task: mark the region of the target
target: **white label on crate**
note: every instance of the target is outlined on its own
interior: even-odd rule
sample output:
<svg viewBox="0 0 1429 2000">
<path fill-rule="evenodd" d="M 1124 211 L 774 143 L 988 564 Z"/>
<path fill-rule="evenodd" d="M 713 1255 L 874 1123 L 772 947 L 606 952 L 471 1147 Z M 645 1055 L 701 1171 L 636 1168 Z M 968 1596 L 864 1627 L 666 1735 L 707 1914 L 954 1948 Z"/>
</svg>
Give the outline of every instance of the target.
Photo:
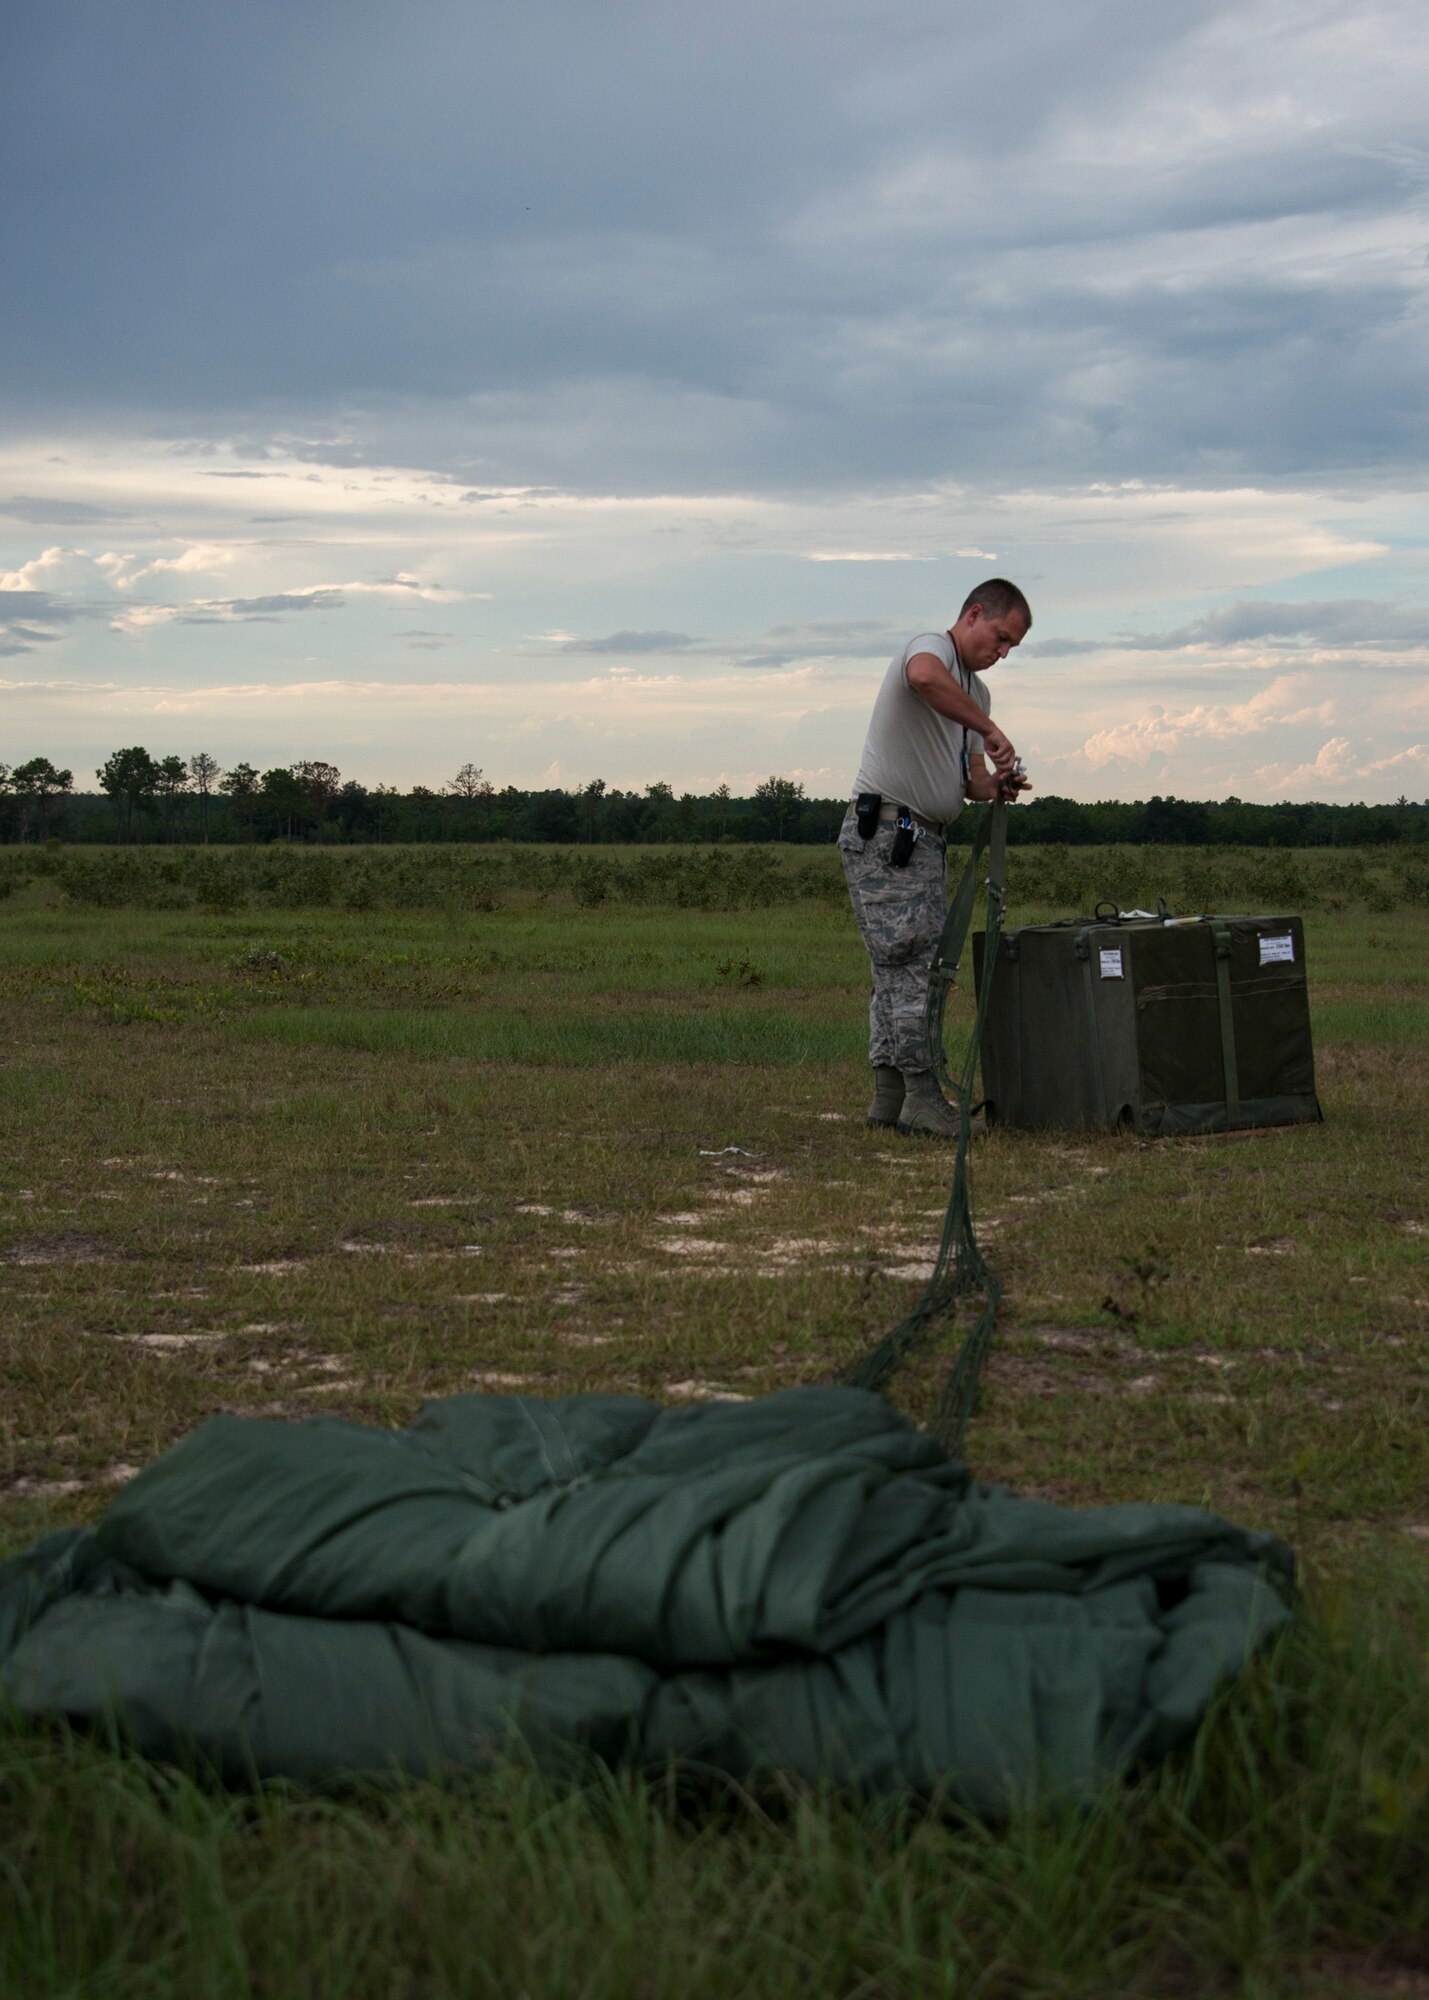
<svg viewBox="0 0 1429 2000">
<path fill-rule="evenodd" d="M 1294 942 L 1292 934 L 1270 936 L 1264 935 L 1259 936 L 1259 962 L 1262 966 L 1269 963 L 1294 962 Z"/>
<path fill-rule="evenodd" d="M 1122 950 L 1119 946 L 1114 948 L 1102 948 L 1099 953 L 1101 978 L 1106 979 L 1124 977 Z"/>
</svg>

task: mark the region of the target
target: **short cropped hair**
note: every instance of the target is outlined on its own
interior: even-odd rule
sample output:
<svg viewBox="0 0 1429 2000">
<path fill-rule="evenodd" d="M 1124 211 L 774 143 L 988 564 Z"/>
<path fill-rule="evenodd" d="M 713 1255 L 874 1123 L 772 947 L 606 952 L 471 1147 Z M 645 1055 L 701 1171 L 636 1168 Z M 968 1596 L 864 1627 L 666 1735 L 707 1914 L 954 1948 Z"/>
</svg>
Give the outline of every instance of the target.
<svg viewBox="0 0 1429 2000">
<path fill-rule="evenodd" d="M 993 578 L 984 582 L 969 593 L 959 612 L 960 618 L 976 603 L 991 618 L 1003 618 L 1015 614 L 1021 617 L 1030 631 L 1032 623 L 1032 613 L 1026 597 L 1016 585 L 1003 578 Z"/>
</svg>

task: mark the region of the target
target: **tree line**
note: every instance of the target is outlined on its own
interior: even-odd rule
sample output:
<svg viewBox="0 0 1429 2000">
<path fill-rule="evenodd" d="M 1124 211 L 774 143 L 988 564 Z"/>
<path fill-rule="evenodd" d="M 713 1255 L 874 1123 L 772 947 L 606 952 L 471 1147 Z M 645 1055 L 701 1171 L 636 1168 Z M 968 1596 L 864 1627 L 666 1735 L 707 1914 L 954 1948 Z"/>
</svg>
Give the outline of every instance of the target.
<svg viewBox="0 0 1429 2000">
<path fill-rule="evenodd" d="M 801 782 L 773 774 L 744 798 L 722 785 L 708 794 L 680 793 L 659 780 L 640 790 L 623 790 L 597 778 L 573 789 L 496 788 L 474 763 L 467 763 L 441 788 L 361 785 L 324 760 L 307 760 L 263 771 L 244 761 L 226 769 L 208 752 L 156 758 L 140 745 L 114 751 L 96 771 L 98 791 L 75 790 L 72 773 L 41 756 L 12 767 L 0 761 L 0 841 L 248 843 L 279 841 L 358 843 L 521 841 L 581 844 L 760 841 L 824 844 L 835 840 L 848 800 L 808 796 Z M 1083 803 L 1051 795 L 1019 804 L 1009 821 L 1009 837 L 1018 843 L 1279 846 L 1358 846 L 1429 841 L 1429 801 L 1382 804 L 1199 802 L 1155 795 L 1147 801 Z M 975 814 L 960 822 L 969 838 Z"/>
</svg>

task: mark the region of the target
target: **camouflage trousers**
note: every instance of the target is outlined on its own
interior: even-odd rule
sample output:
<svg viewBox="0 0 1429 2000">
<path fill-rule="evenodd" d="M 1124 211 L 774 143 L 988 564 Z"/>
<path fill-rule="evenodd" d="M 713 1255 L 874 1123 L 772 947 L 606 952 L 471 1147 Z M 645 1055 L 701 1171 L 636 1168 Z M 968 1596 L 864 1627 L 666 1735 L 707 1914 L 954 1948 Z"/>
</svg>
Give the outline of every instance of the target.
<svg viewBox="0 0 1429 2000">
<path fill-rule="evenodd" d="M 880 825 L 870 842 L 860 839 L 852 807 L 844 819 L 838 842 L 856 923 L 870 959 L 873 983 L 869 1014 L 871 1065 L 921 1072 L 934 1068 L 925 1022 L 929 972 L 946 913 L 945 842 L 923 830 L 905 868 L 890 866 L 889 854 L 894 834 L 892 825 Z"/>
</svg>

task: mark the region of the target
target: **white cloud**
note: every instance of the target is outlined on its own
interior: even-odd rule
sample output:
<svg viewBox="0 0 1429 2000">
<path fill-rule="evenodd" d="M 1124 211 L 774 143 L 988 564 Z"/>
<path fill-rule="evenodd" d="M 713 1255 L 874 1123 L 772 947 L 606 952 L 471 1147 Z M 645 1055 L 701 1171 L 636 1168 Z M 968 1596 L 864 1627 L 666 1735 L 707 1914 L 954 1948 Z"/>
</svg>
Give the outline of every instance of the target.
<svg viewBox="0 0 1429 2000">
<path fill-rule="evenodd" d="M 1372 762 L 1364 775 L 1368 776 L 1401 773 L 1408 777 L 1416 775 L 1422 778 L 1429 773 L 1429 743 L 1416 743 L 1392 755 Z"/>
<path fill-rule="evenodd" d="M 1146 764 L 1155 753 L 1168 756 L 1198 741 L 1220 744 L 1240 743 L 1251 736 L 1296 725 L 1328 723 L 1338 710 L 1336 700 L 1307 700 L 1312 685 L 1307 675 L 1281 676 L 1240 703 L 1199 705 L 1172 713 L 1155 704 L 1138 719 L 1096 732 L 1080 745 L 1081 755 L 1093 771 L 1115 761 L 1134 766 Z"/>
<path fill-rule="evenodd" d="M 155 627 L 173 622 L 181 616 L 181 606 L 145 604 L 125 607 L 108 620 L 108 628 L 118 634 L 137 634 L 147 632 Z"/>
<path fill-rule="evenodd" d="M 13 571 L 0 571 L 0 591 L 13 592 L 41 591 L 53 594 L 101 591 L 107 594 L 111 584 L 111 568 L 117 559 L 111 556 L 95 557 L 84 549 L 51 546 Z"/>
<path fill-rule="evenodd" d="M 1114 763 L 1145 767 L 1155 758 L 1161 759 L 1178 748 L 1182 739 L 1182 727 L 1179 720 L 1168 719 L 1157 707 L 1137 721 L 1095 733 L 1081 745 L 1081 756 L 1093 771 Z"/>
<path fill-rule="evenodd" d="M 1294 792 L 1322 795 L 1331 791 L 1347 797 L 1350 787 L 1370 784 L 1378 792 L 1384 792 L 1383 780 L 1394 777 L 1406 783 L 1423 782 L 1429 775 L 1429 744 L 1415 744 L 1386 757 L 1368 756 L 1342 735 L 1325 741 L 1314 759 L 1287 769 L 1284 765 L 1267 765 L 1255 774 L 1264 784 L 1285 795 Z"/>
<path fill-rule="evenodd" d="M 138 567 L 129 567 L 133 560 L 114 555 L 103 556 L 100 561 L 116 587 L 127 590 L 146 577 L 168 574 L 183 576 L 212 573 L 231 567 L 240 556 L 237 548 L 213 542 L 191 543 L 178 557 L 156 557 Z"/>
<path fill-rule="evenodd" d="M 1357 775 L 1359 760 L 1349 739 L 1342 736 L 1326 740 L 1313 760 L 1268 781 L 1281 791 L 1296 786 L 1319 790 L 1327 786 L 1334 786 Z"/>
</svg>

